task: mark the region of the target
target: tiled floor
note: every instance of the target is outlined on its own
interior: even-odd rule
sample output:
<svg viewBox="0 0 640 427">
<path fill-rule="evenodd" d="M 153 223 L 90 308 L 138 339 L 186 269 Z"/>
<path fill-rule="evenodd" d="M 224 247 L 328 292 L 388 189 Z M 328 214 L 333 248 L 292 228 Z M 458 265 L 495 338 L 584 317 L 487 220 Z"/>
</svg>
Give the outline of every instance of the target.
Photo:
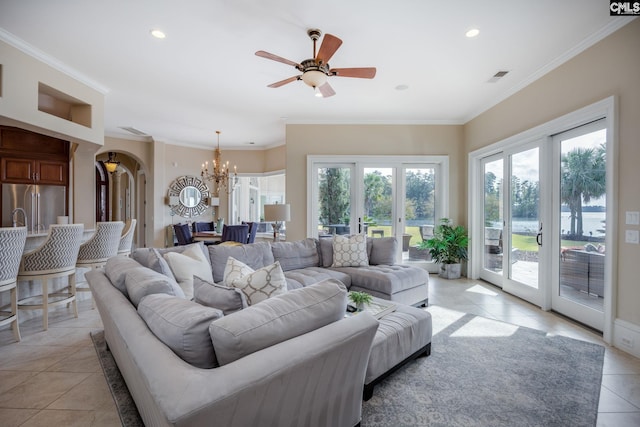
<svg viewBox="0 0 640 427">
<path fill-rule="evenodd" d="M 79 303 L 80 318 L 76 319 L 63 306 L 50 314 L 50 329 L 46 332 L 41 331 L 41 318 L 30 319 L 21 324 L 22 341 L 14 344 L 11 330 L 5 327 L 0 332 L 0 426 L 119 426 L 120 422 L 91 341 L 88 332 L 103 328 L 97 311 L 92 309 L 90 301 L 86 300 Z M 443 280 L 431 274 L 430 309 L 434 317 L 434 334 L 438 330 L 439 320 L 446 312 L 457 311 L 471 313 L 523 326 L 544 330 L 551 333 L 602 344 L 602 340 L 598 335 L 555 314 L 544 312 L 481 281 L 463 280 Z M 640 426 L 640 360 L 613 348 L 607 348 L 606 352 L 597 426 Z"/>
</svg>

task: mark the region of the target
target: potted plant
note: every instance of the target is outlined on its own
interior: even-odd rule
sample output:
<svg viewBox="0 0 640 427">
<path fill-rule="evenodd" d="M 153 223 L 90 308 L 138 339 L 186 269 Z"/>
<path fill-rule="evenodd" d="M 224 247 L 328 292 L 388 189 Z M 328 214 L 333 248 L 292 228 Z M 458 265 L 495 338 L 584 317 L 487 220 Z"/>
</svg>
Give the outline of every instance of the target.
<svg viewBox="0 0 640 427">
<path fill-rule="evenodd" d="M 433 237 L 421 242 L 420 246 L 429 250 L 433 260 L 440 264 L 440 272 L 438 276 L 449 279 L 455 279 L 460 277 L 461 273 L 461 261 L 468 259 L 467 251 L 469 239 L 465 228 L 461 225 L 453 226 L 449 218 L 442 218 L 439 225 L 434 228 Z"/>
<path fill-rule="evenodd" d="M 372 296 L 365 292 L 353 291 L 349 293 L 349 298 L 355 306 L 358 311 L 363 311 L 365 305 L 372 303 Z"/>
</svg>

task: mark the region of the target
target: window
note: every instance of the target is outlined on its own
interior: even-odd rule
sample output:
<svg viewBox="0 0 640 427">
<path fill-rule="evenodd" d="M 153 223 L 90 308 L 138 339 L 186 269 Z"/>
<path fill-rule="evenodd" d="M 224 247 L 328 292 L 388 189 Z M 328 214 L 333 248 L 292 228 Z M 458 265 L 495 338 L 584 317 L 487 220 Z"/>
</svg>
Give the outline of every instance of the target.
<svg viewBox="0 0 640 427">
<path fill-rule="evenodd" d="M 233 224 L 239 224 L 243 222 L 264 222 L 264 204 L 285 203 L 285 172 L 275 172 L 277 173 L 245 175 L 238 177 L 238 182 L 231 196 L 231 216 Z M 266 232 L 270 231 L 269 227 L 262 227 L 257 231 Z"/>
</svg>

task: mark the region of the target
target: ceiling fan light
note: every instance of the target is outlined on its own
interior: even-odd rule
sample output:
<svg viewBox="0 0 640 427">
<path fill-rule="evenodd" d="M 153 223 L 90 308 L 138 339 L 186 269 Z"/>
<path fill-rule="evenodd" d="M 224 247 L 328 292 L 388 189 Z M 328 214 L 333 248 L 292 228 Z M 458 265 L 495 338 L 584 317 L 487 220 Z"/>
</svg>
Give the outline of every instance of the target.
<svg viewBox="0 0 640 427">
<path fill-rule="evenodd" d="M 309 70 L 302 75 L 302 79 L 304 83 L 311 87 L 316 88 L 322 86 L 326 82 L 327 78 L 326 74 L 320 71 L 316 70 Z"/>
</svg>

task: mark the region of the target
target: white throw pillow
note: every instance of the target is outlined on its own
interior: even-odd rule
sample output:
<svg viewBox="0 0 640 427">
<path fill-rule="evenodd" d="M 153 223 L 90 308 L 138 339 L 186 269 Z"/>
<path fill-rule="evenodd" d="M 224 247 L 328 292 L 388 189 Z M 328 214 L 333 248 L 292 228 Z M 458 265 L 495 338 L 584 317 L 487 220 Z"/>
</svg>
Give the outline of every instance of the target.
<svg viewBox="0 0 640 427">
<path fill-rule="evenodd" d="M 182 253 L 170 252 L 163 254 L 163 256 L 169 265 L 174 276 L 179 285 L 182 289 L 187 299 L 192 299 L 194 295 L 193 277 L 197 275 L 199 277 L 210 282 L 213 282 L 211 267 L 208 261 L 199 247 L 193 246 Z"/>
<path fill-rule="evenodd" d="M 349 267 L 368 266 L 369 262 L 367 252 L 367 246 L 366 235 L 362 234 L 358 234 L 350 237 L 346 237 L 341 235 L 333 235 L 333 262 L 332 267 Z"/>
<path fill-rule="evenodd" d="M 265 300 L 273 296 L 279 295 L 287 292 L 286 278 L 282 269 L 278 261 L 270 265 L 261 268 L 255 271 L 243 263 L 229 256 L 225 270 L 225 284 L 239 289 L 245 294 L 248 304 L 252 305 Z"/>
</svg>

